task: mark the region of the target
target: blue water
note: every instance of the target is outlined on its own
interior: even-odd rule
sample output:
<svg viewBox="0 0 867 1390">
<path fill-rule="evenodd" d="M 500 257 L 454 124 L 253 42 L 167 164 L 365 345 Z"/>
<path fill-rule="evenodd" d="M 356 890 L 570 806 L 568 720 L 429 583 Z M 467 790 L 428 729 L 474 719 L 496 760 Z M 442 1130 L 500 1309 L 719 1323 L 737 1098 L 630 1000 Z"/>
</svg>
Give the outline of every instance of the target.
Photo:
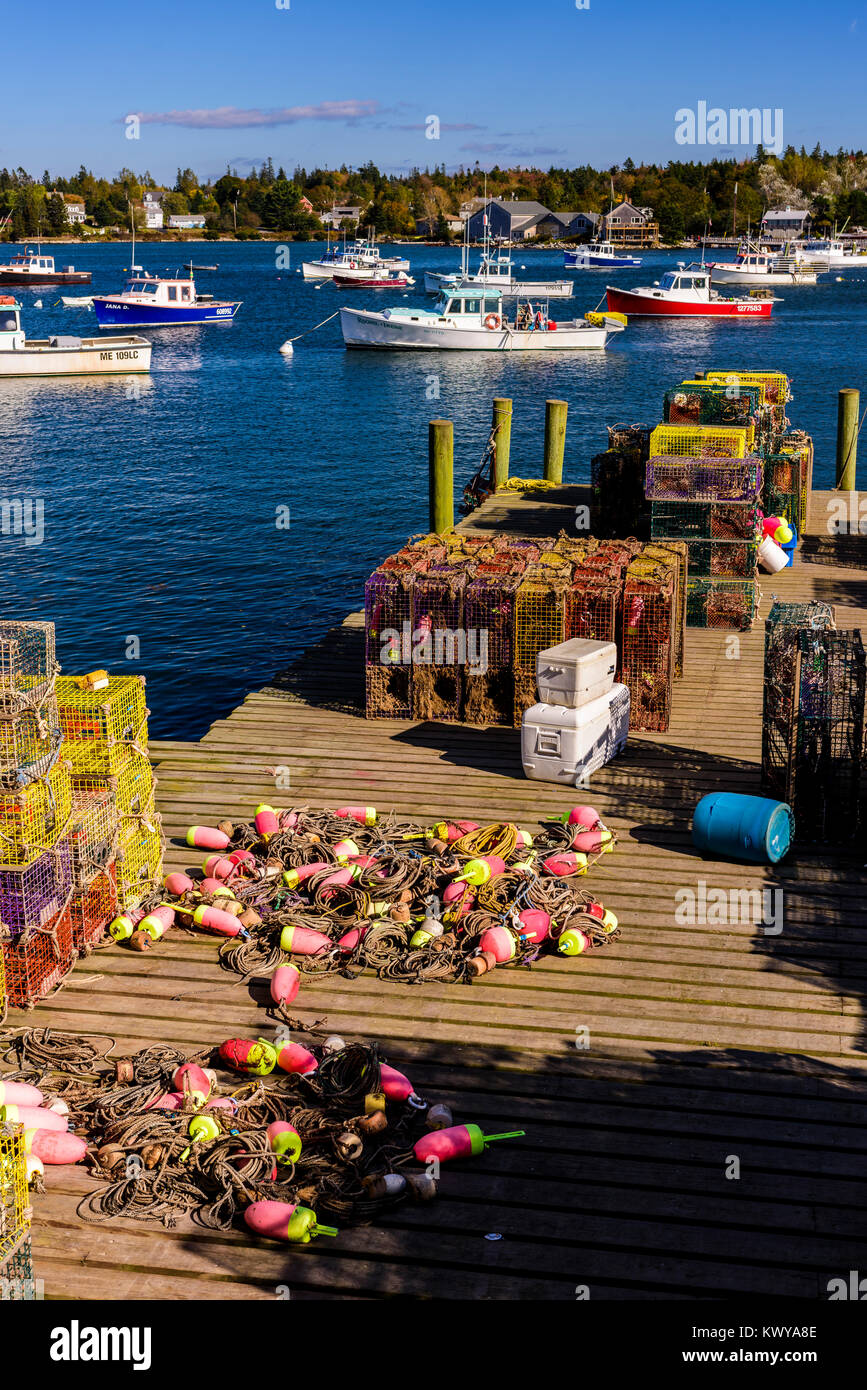
<svg viewBox="0 0 867 1390">
<path fill-rule="evenodd" d="M 810 288 L 787 289 L 770 322 L 632 322 L 604 354 L 570 353 L 535 356 L 345 352 L 337 319 L 298 343 L 292 359 L 279 355 L 280 343 L 325 319 L 342 303 L 385 306 L 384 292 L 316 288 L 294 271 L 316 248 L 293 246 L 291 270 L 278 270 L 274 243 L 201 244 L 193 248 L 193 260 L 220 268 L 198 276 L 199 288 L 244 302 L 234 324 L 147 330 L 154 347 L 151 378 L 0 382 L 1 498 L 44 499 L 44 542 L 27 547 L 20 536 L 0 535 L 0 611 L 9 616 L 54 619 L 63 669 L 147 673 L 154 735 L 192 739 L 295 657 L 330 624 L 362 603 L 364 578 L 382 557 L 427 524 L 427 420 L 438 415 L 455 421 L 455 479 L 458 498 L 483 453 L 494 395 L 514 398 L 512 473 L 540 476 L 545 398 L 560 397 L 569 402 L 565 479 L 587 481 L 591 456 L 606 447 L 606 423 L 660 419 L 662 391 L 702 367 L 780 369 L 794 380 L 790 418 L 816 438 L 816 487 L 833 483 L 837 388 L 867 386 L 861 340 L 867 316 L 867 266 Z M 552 302 L 552 314 L 582 314 L 599 303 L 607 277 L 622 285 L 647 283 L 685 253 L 649 253 L 641 270 L 575 272 L 576 300 Z M 55 307 L 57 290 L 20 291 L 28 335 L 96 333 L 92 312 Z M 47 248 L 62 263 L 93 270 L 93 291 L 120 289 L 129 246 Z M 412 247 L 413 298 L 422 304 L 424 268 L 457 269 L 458 250 Z M 137 260 L 152 273 L 172 271 L 188 251 L 162 244 L 137 247 Z M 562 253 L 526 249 L 515 254 L 528 276 L 562 274 Z M 275 524 L 289 508 L 289 529 Z"/>
</svg>

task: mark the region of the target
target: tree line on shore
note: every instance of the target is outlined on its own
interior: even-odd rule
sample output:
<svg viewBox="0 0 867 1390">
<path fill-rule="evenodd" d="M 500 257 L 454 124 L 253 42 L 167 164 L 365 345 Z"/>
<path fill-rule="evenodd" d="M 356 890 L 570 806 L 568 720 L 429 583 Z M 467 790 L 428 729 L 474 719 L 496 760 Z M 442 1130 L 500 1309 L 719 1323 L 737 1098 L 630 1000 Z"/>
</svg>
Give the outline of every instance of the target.
<svg viewBox="0 0 867 1390">
<path fill-rule="evenodd" d="M 260 229 L 306 240 L 322 234 L 320 215 L 336 205 L 360 206 L 364 222 L 386 235 L 411 236 L 423 220 L 439 238 L 449 240 L 448 218 L 456 218 L 462 204 L 487 192 L 488 197 L 538 201 L 551 211 L 604 212 L 612 196 L 652 208 L 665 243 L 700 235 L 708 222 L 714 234 L 732 233 L 736 206 L 738 233 L 758 225 L 765 210 L 788 205 L 810 210 L 815 225 L 867 225 L 867 156 L 861 151 L 824 151 L 818 144 L 812 152 L 790 146 L 779 159 L 758 147 L 754 158 L 635 165 L 631 159 L 603 171 L 587 165 L 570 168 L 463 168 L 449 173 L 444 166 L 401 174 L 385 173 L 371 161 L 359 168 L 275 170 L 272 159 L 242 175 L 229 168 L 218 180 L 202 180 L 190 169 L 179 169 L 173 187 L 165 190 L 161 203 L 164 214 L 203 215 L 208 235 L 255 235 Z M 46 169 L 39 181 L 22 168 L 0 170 L 0 225 L 7 240 L 58 236 L 70 231 L 65 194 L 82 199 L 90 227 L 128 232 L 132 215 L 139 230 L 145 230 L 142 202 L 145 192 L 162 188 L 151 176 L 123 169 L 111 180 L 97 176 L 83 166 L 71 177 L 51 176 Z"/>
</svg>

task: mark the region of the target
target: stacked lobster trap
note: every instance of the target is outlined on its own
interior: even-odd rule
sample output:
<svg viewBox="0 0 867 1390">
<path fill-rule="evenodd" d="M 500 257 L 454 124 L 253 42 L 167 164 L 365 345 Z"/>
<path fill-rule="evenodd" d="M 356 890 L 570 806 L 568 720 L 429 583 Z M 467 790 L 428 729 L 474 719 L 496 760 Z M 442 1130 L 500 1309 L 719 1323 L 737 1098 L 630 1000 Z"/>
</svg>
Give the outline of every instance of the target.
<svg viewBox="0 0 867 1390">
<path fill-rule="evenodd" d="M 7 1001 L 24 1007 L 47 994 L 66 974 L 75 959 L 69 910 L 72 893 L 72 863 L 68 839 L 72 807 L 71 774 L 65 756 L 56 695 L 57 667 L 53 623 L 0 621 L 0 886 L 0 929 Z"/>
<path fill-rule="evenodd" d="M 865 653 L 859 631 L 837 631 L 833 611 L 827 603 L 789 604 L 774 601 L 766 624 L 762 770 L 763 792 L 789 804 L 794 812 L 798 839 L 822 843 L 850 842 L 858 830 L 864 741 Z"/>
<path fill-rule="evenodd" d="M 100 941 L 118 906 L 136 907 L 160 877 L 163 843 L 147 746 L 147 718 L 142 677 L 111 677 L 100 671 L 85 677 L 61 677 L 56 660 L 53 624 L 33 622 L 0 622 L 0 934 L 6 1002 L 28 1009 L 61 982 L 78 956 L 85 955 Z"/>
<path fill-rule="evenodd" d="M 646 467 L 646 494 L 651 507 L 651 533 L 654 540 L 685 545 L 688 574 L 686 586 L 686 622 L 688 626 L 749 628 L 752 623 L 757 603 L 756 572 L 762 517 L 760 503 L 762 472 L 758 457 L 746 453 L 748 432 L 745 426 L 661 425 L 651 435 L 651 455 Z"/>
<path fill-rule="evenodd" d="M 499 535 L 483 541 L 455 535 L 417 538 L 383 563 L 366 584 L 366 685 L 368 717 L 436 720 L 518 727 L 525 711 L 537 703 L 537 654 L 575 637 L 617 643 L 624 671 L 617 679 L 629 687 L 634 711 L 632 729 L 666 729 L 671 700 L 671 681 L 682 672 L 686 547 L 562 535 L 555 541 L 532 541 Z M 647 552 L 644 567 L 646 617 L 636 621 L 627 644 L 623 622 L 625 589 L 636 578 L 632 563 Z"/>
<path fill-rule="evenodd" d="M 24 1126 L 16 1123 L 0 1122 L 0 1301 L 30 1301 L 35 1295 L 30 1240 L 31 1213 L 27 1177 L 27 1163 Z"/>
<path fill-rule="evenodd" d="M 94 685 L 73 677 L 59 677 L 57 685 L 60 718 L 72 774 L 79 859 L 76 892 L 77 927 L 83 950 L 95 944 L 99 937 L 97 924 L 107 902 L 135 909 L 160 877 L 164 845 L 159 814 L 155 810 L 155 787 L 148 751 L 147 711 L 144 678 L 136 675 L 108 677 Z"/>
</svg>

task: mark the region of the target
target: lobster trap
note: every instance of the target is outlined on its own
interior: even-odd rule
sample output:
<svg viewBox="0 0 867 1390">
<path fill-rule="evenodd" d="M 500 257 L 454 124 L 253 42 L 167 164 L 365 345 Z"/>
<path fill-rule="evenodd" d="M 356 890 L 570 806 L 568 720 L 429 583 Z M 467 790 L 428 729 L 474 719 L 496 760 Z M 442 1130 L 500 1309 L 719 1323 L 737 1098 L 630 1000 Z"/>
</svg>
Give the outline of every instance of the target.
<svg viewBox="0 0 867 1390">
<path fill-rule="evenodd" d="M 709 382 L 719 382 L 727 385 L 729 389 L 739 390 L 745 387 L 758 386 L 764 391 L 764 401 L 770 408 L 775 426 L 779 429 L 784 428 L 787 422 L 785 411 L 786 405 L 791 398 L 789 379 L 783 372 L 755 372 L 719 371 L 705 371 L 704 378 Z"/>
<path fill-rule="evenodd" d="M 71 825 L 68 839 L 72 857 L 73 890 L 76 895 L 84 893 L 96 876 L 104 872 L 112 861 L 116 851 L 120 821 L 111 786 L 95 778 L 78 777 L 74 779 Z"/>
<path fill-rule="evenodd" d="M 72 871 L 72 854 L 68 839 L 62 839 L 51 849 L 44 852 L 30 865 L 22 867 L 0 865 L 0 940 L 13 942 L 23 935 L 35 929 L 45 928 L 66 906 L 73 888 Z"/>
<path fill-rule="evenodd" d="M 108 687 L 96 691 L 83 689 L 74 677 L 57 677 L 57 695 L 61 725 L 66 743 L 64 751 L 75 774 L 110 774 L 121 770 L 133 751 L 146 751 L 148 736 L 144 678 L 136 675 L 109 677 Z"/>
<path fill-rule="evenodd" d="M 469 723 L 485 725 L 512 725 L 514 709 L 514 673 L 513 656 L 515 605 L 519 576 L 482 574 L 477 572 L 467 586 L 464 607 L 466 630 L 476 634 L 476 652 L 479 657 L 483 634 L 484 660 L 478 660 L 476 670 L 468 660 L 464 670 L 464 718 Z"/>
<path fill-rule="evenodd" d="M 747 451 L 747 431 L 745 427 L 673 425 L 663 424 L 655 428 L 650 436 L 649 458 L 656 460 L 661 456 L 673 456 L 685 458 L 731 458 L 744 459 Z"/>
<path fill-rule="evenodd" d="M 643 464 L 648 456 L 651 427 L 642 423 L 636 423 L 629 425 L 622 423 L 618 423 L 612 426 L 607 427 L 609 450 L 615 450 L 630 456 L 639 464 Z"/>
<path fill-rule="evenodd" d="M 20 622 L 0 620 L 0 712 L 7 715 L 17 714 L 27 709 L 37 710 L 52 692 L 59 668 L 55 654 L 55 628 L 53 623 L 34 621 Z"/>
<path fill-rule="evenodd" d="M 565 632 L 564 640 L 580 638 L 609 642 L 617 642 L 619 638 L 619 622 L 621 607 L 622 581 L 616 570 L 605 572 L 598 569 L 577 567 L 573 574 L 573 579 L 567 598 Z"/>
<path fill-rule="evenodd" d="M 410 719 L 412 715 L 413 571 L 391 572 L 380 569 L 372 573 L 365 586 L 365 660 L 366 714 L 367 718 L 387 718 Z"/>
<path fill-rule="evenodd" d="M 827 843 L 845 843 L 855 837 L 859 822 L 864 737 L 865 655 L 860 632 L 811 626 L 794 628 L 794 639 L 785 640 L 785 628 L 777 639 L 766 643 L 766 691 L 767 731 L 763 730 L 763 785 L 781 789 L 775 793 L 793 807 L 799 840 Z"/>
<path fill-rule="evenodd" d="M 15 1007 L 28 1009 L 45 997 L 62 981 L 73 965 L 76 955 L 73 945 L 71 915 L 68 907 L 44 928 L 38 928 L 20 937 L 13 943 L 2 945 L 9 1002 Z"/>
<path fill-rule="evenodd" d="M 41 1284 L 35 1279 L 33 1270 L 31 1240 L 29 1234 L 22 1237 L 12 1252 L 4 1259 L 0 1258 L 0 1301 L 34 1301 L 42 1296 L 40 1292 Z"/>
<path fill-rule="evenodd" d="M 416 719 L 443 722 L 459 722 L 461 716 L 462 670 L 468 655 L 467 633 L 464 623 L 464 601 L 469 567 L 459 568 L 444 564 L 431 566 L 425 573 L 416 577 L 413 588 L 413 604 L 417 642 L 413 651 L 413 671 L 412 690 L 413 714 Z"/>
<path fill-rule="evenodd" d="M 56 700 L 53 696 L 47 696 L 40 706 L 14 714 L 7 714 L 0 710 L 0 789 L 14 789 L 46 775 L 59 754 L 62 737 Z"/>
<path fill-rule="evenodd" d="M 774 599 L 765 626 L 763 709 L 762 788 L 766 795 L 786 802 L 793 793 L 793 779 L 796 748 L 797 700 L 796 667 L 800 660 L 800 632 L 804 630 L 818 632 L 834 628 L 834 610 L 829 604 L 818 601 L 803 603 L 785 603 Z"/>
<path fill-rule="evenodd" d="M 31 864 L 47 849 L 51 849 L 68 827 L 72 796 L 70 772 L 66 762 L 57 761 L 46 776 L 15 791 L 0 791 L 0 864 L 25 866 Z"/>
<path fill-rule="evenodd" d="M 755 579 L 735 579 L 695 576 L 690 576 L 687 581 L 687 627 L 712 628 L 742 631 L 749 630 L 754 622 L 758 599 L 758 587 Z"/>
<path fill-rule="evenodd" d="M 7 1265 L 13 1253 L 29 1233 L 31 1216 L 26 1171 L 25 1130 L 21 1125 L 0 1121 L 0 1277 L 8 1278 Z"/>
<path fill-rule="evenodd" d="M 766 515 L 784 515 L 801 536 L 809 529 L 809 512 L 812 489 L 813 452 L 812 439 L 802 434 L 776 437 L 773 453 L 766 455 L 763 465 L 764 473 L 763 504 Z"/>
<path fill-rule="evenodd" d="M 675 632 L 677 617 L 675 595 L 675 568 L 639 558 L 631 562 L 626 575 L 623 598 L 622 639 L 620 680 L 628 687 L 630 695 L 630 727 L 635 730 L 664 732 L 668 727 L 670 716 L 675 646 Z"/>
<path fill-rule="evenodd" d="M 666 501 L 714 502 L 719 501 L 748 502 L 757 500 L 762 486 L 762 465 L 759 458 L 751 455 L 727 461 L 715 456 L 697 456 L 683 459 L 669 455 L 652 456 L 646 464 L 645 493 L 651 503 Z"/>
<path fill-rule="evenodd" d="M 646 545 L 642 552 L 643 557 L 649 560 L 656 560 L 667 566 L 672 566 L 675 574 L 675 586 L 674 605 L 675 611 L 673 660 L 675 678 L 679 680 L 683 676 L 686 617 L 686 609 L 689 547 L 684 541 L 666 540 L 667 541 Z"/>
<path fill-rule="evenodd" d="M 536 659 L 538 652 L 557 645 L 565 640 L 567 606 L 572 580 L 572 570 L 567 561 L 566 571 L 540 564 L 528 567 L 517 589 L 515 604 L 514 663 L 515 673 L 515 701 L 513 721 L 516 727 L 520 725 L 524 711 L 537 702 L 536 683 Z"/>
<path fill-rule="evenodd" d="M 127 910 L 137 907 L 147 898 L 161 878 L 163 851 L 164 845 L 160 817 L 156 816 L 153 830 L 135 826 L 120 837 L 115 864 L 118 904 Z"/>
<path fill-rule="evenodd" d="M 687 380 L 664 394 L 663 419 L 665 423 L 680 425 L 725 425 L 755 429 L 762 407 L 763 391 L 757 387 L 732 390 L 719 383 L 711 383 L 701 380 Z"/>
<path fill-rule="evenodd" d="M 85 890 L 74 894 L 70 902 L 69 910 L 72 928 L 72 941 L 76 954 L 80 957 L 87 956 L 103 938 L 107 927 L 117 914 L 118 899 L 115 867 L 112 863 L 95 875 Z"/>
<path fill-rule="evenodd" d="M 636 447 L 632 449 L 611 449 L 594 457 L 591 461 L 591 476 L 593 529 L 599 536 L 636 535 L 646 534 L 647 506 L 644 493 L 646 452 Z"/>
</svg>

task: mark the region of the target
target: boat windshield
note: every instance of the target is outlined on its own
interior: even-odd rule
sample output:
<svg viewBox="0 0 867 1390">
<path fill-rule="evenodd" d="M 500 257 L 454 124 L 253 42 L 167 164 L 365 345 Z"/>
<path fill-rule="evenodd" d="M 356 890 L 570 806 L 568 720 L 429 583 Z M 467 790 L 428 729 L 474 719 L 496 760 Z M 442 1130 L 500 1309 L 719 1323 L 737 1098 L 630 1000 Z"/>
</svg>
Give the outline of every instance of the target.
<svg viewBox="0 0 867 1390">
<path fill-rule="evenodd" d="M 127 283 L 127 291 L 132 293 L 143 294 L 156 294 L 158 287 L 157 282 L 146 280 L 132 280 Z"/>
<path fill-rule="evenodd" d="M 670 271 L 664 274 L 662 278 L 660 287 L 664 289 L 673 289 L 677 280 L 677 272 Z"/>
</svg>

